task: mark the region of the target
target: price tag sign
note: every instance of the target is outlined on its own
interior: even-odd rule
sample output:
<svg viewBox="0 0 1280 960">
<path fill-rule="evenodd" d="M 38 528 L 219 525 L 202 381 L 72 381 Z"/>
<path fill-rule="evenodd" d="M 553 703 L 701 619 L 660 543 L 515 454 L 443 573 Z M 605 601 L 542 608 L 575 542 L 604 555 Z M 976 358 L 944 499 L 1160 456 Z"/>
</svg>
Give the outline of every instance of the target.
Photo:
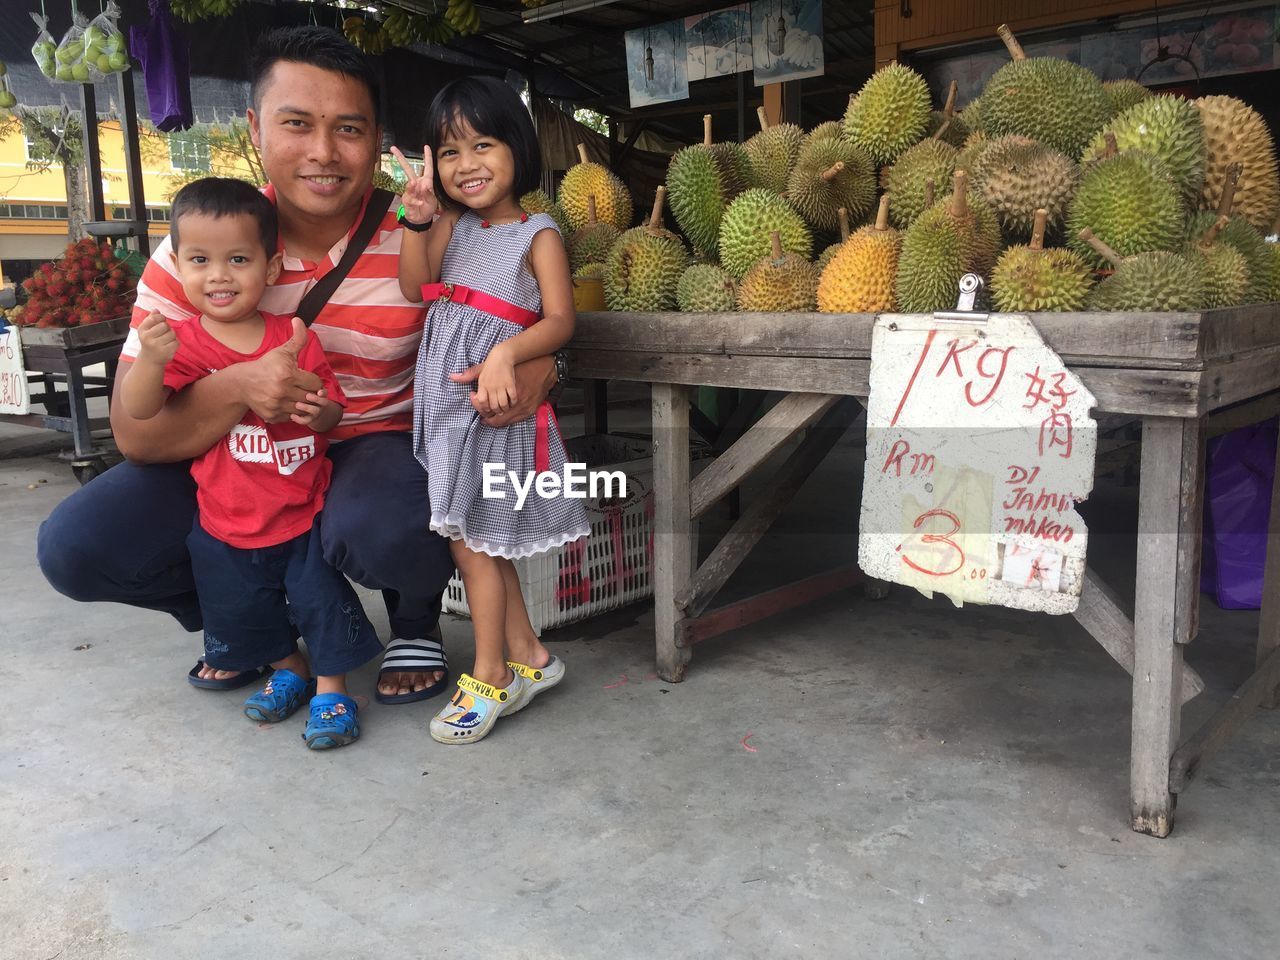
<svg viewBox="0 0 1280 960">
<path fill-rule="evenodd" d="M 0 413 L 15 414 L 29 414 L 30 405 L 19 330 L 16 326 L 10 325 L 0 331 Z"/>
<path fill-rule="evenodd" d="M 968 601 L 1061 614 L 1077 608 L 1084 573 L 1088 531 L 1074 507 L 1092 491 L 1097 427 L 1089 413 L 1096 400 L 1046 344 L 1028 318 L 1011 314 L 957 321 L 916 315 L 879 317 L 873 332 L 866 462 L 859 537 L 859 565 L 869 576 L 914 587 L 927 596 L 940 592 L 959 606 Z"/>
</svg>

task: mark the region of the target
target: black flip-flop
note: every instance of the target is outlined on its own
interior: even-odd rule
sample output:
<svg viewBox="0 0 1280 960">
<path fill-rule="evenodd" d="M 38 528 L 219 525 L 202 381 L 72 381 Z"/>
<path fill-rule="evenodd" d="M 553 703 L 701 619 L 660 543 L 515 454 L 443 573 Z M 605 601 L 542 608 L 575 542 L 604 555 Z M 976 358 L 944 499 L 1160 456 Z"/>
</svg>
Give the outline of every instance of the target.
<svg viewBox="0 0 1280 960">
<path fill-rule="evenodd" d="M 221 691 L 235 690 L 251 684 L 265 680 L 273 671 L 268 665 L 241 672 L 234 677 L 222 679 L 202 678 L 197 675 L 204 665 L 204 661 L 198 661 L 188 675 L 188 681 L 192 686 L 202 689 Z"/>
<path fill-rule="evenodd" d="M 387 695 L 375 688 L 375 698 L 377 702 L 391 705 L 412 703 L 429 699 L 445 691 L 450 685 L 451 677 L 441 638 L 434 636 L 423 639 L 394 639 L 387 646 L 378 676 L 379 684 L 386 673 L 415 672 L 428 673 L 443 670 L 444 677 L 421 690 L 402 694 Z"/>
</svg>

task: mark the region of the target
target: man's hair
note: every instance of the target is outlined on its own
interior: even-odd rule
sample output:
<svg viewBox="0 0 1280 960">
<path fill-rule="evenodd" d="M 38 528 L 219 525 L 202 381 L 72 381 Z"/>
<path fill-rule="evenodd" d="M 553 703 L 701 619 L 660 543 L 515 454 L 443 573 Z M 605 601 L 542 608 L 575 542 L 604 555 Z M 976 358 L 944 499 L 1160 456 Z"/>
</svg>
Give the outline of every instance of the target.
<svg viewBox="0 0 1280 960">
<path fill-rule="evenodd" d="M 304 64 L 345 75 L 360 82 L 368 91 L 374 112 L 370 119 L 376 122 L 380 109 L 380 94 L 377 76 L 368 59 L 336 30 L 312 25 L 273 28 L 263 35 L 254 46 L 249 58 L 250 100 L 255 110 L 260 109 L 261 95 L 275 64 L 281 61 Z"/>
<path fill-rule="evenodd" d="M 170 237 L 173 250 L 177 253 L 180 243 L 180 226 L 183 218 L 191 214 L 200 214 L 216 218 L 244 215 L 253 217 L 257 222 L 259 237 L 269 259 L 278 251 L 278 222 L 276 209 L 266 196 L 250 183 L 238 179 L 211 177 L 191 182 L 179 190 L 172 200 Z"/>
<path fill-rule="evenodd" d="M 540 183 L 542 169 L 539 145 L 530 114 L 516 92 L 507 83 L 492 77 L 465 77 L 450 82 L 435 95 L 428 109 L 425 139 L 435 158 L 445 136 L 458 134 L 460 125 L 467 125 L 476 133 L 501 141 L 511 149 L 514 163 L 514 192 L 517 197 L 536 189 Z"/>
</svg>

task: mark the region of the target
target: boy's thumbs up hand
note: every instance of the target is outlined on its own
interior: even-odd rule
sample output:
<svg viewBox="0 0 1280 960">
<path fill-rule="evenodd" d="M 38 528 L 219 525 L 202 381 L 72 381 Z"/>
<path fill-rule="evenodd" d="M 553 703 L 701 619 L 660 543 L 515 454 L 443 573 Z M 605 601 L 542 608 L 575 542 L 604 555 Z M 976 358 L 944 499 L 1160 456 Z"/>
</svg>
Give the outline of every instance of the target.
<svg viewBox="0 0 1280 960">
<path fill-rule="evenodd" d="M 308 393 L 319 391 L 322 381 L 317 374 L 300 368 L 298 359 L 307 342 L 307 330 L 301 319 L 293 317 L 291 337 L 256 360 L 235 366 L 249 368 L 241 372 L 245 375 L 242 401 L 265 422 L 282 422 L 288 420 Z"/>
</svg>

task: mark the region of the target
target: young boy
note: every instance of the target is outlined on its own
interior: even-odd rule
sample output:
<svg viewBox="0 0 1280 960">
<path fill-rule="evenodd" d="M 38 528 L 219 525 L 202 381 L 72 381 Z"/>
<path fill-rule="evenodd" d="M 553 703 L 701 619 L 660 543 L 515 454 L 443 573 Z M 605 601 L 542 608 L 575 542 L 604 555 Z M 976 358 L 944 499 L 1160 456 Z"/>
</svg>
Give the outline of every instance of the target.
<svg viewBox="0 0 1280 960">
<path fill-rule="evenodd" d="M 317 373 L 324 385 L 298 405 L 289 422 L 266 423 L 249 410 L 224 440 L 191 462 L 199 509 L 188 542 L 204 623 L 205 663 L 220 670 L 248 671 L 267 661 L 275 670 L 263 690 L 248 699 L 243 712 L 254 721 L 284 721 L 310 694 L 310 717 L 303 736 L 309 749 L 347 745 L 359 736 L 356 702 L 346 694 L 345 674 L 382 652 L 381 645 L 350 584 L 321 555 L 321 511 L 331 472 L 325 433 L 338 424 L 346 401 L 317 340 L 298 319 L 258 312 L 263 292 L 280 274 L 282 256 L 277 250 L 277 218 L 274 206 L 250 184 L 233 179 L 207 178 L 189 184 L 176 194 L 171 209 L 172 258 L 186 296 L 200 315 L 170 324 L 160 313 L 153 313 L 138 327 L 139 353 L 120 386 L 126 411 L 138 420 L 156 416 L 171 393 L 217 370 L 279 350 L 293 355 L 299 368 Z M 315 680 L 297 646 L 293 623 L 306 641 Z"/>
</svg>

